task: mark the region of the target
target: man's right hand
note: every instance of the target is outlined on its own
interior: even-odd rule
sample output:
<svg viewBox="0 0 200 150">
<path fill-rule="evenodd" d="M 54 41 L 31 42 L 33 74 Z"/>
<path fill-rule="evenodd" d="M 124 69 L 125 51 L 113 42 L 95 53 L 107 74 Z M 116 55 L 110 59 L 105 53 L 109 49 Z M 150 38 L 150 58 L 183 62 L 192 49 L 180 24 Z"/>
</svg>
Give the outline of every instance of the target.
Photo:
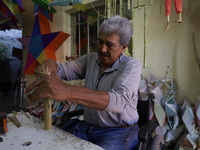
<svg viewBox="0 0 200 150">
<path fill-rule="evenodd" d="M 45 73 L 48 73 L 46 72 L 51 73 L 48 75 L 56 75 L 56 73 L 58 66 L 55 60 L 51 59 L 46 59 L 48 60 L 43 61 L 38 67 L 34 69 L 34 74 L 35 74 L 37 79 L 40 79 L 41 78 L 41 74 L 43 71 L 43 66 L 44 64 Z M 47 69 L 48 67 L 48 71 Z"/>
</svg>

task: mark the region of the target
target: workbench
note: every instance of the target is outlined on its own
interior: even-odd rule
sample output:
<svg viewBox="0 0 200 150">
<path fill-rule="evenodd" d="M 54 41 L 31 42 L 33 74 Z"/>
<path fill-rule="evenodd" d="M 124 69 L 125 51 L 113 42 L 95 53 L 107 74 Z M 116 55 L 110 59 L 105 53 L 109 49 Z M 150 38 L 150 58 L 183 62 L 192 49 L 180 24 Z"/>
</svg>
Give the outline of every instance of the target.
<svg viewBox="0 0 200 150">
<path fill-rule="evenodd" d="M 5 150 L 25 150 L 29 149 L 36 150 L 103 150 L 102 148 L 94 144 L 78 138 L 71 134 L 56 127 L 52 126 L 52 130 L 44 130 L 44 122 L 41 120 L 30 115 L 29 114 L 30 118 L 27 117 L 22 113 L 20 111 L 18 116 L 16 116 L 21 125 L 22 126 L 18 128 L 18 127 L 8 120 L 7 125 L 7 130 L 6 134 L 2 135 L 0 133 L 0 137 L 4 139 L 3 140 L 0 144 L 0 149 Z M 12 114 L 6 114 L 9 115 L 14 115 Z"/>
</svg>

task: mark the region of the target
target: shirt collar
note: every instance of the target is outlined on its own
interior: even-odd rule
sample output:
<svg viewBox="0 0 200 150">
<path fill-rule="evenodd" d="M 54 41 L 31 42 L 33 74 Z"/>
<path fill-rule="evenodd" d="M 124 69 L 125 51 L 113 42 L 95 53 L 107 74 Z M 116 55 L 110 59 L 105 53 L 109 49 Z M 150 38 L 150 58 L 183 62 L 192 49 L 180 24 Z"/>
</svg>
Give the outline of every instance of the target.
<svg viewBox="0 0 200 150">
<path fill-rule="evenodd" d="M 122 59 L 124 55 L 124 52 L 122 55 L 121 53 L 119 57 L 116 61 L 116 63 L 115 61 L 111 68 L 108 69 L 104 72 L 110 72 L 114 70 L 118 69 L 119 65 L 119 63 Z M 97 55 L 96 61 L 100 66 L 101 62 L 98 58 L 98 57 Z"/>
</svg>

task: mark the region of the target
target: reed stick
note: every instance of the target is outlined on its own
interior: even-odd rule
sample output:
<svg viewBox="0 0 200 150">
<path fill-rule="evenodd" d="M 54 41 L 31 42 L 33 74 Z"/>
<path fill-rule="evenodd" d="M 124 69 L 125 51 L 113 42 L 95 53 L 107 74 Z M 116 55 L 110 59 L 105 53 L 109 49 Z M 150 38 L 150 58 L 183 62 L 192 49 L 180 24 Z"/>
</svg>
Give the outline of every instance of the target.
<svg viewBox="0 0 200 150">
<path fill-rule="evenodd" d="M 43 98 L 43 102 L 44 114 L 44 129 L 46 130 L 50 130 L 52 126 L 52 119 L 51 104 L 51 100 L 49 98 L 45 98 L 44 100 Z M 48 75 L 48 69 L 47 67 L 47 72 L 45 73 L 44 65 L 42 62 L 43 71 L 42 75 L 44 77 L 47 73 Z"/>
<path fill-rule="evenodd" d="M 123 0 L 120 0 L 120 6 L 119 13 L 121 17 L 122 15 L 122 18 L 124 14 L 123 13 Z"/>
<path fill-rule="evenodd" d="M 127 9 L 130 10 L 130 0 L 128 0 L 127 4 L 128 2 L 128 6 Z"/>
<path fill-rule="evenodd" d="M 110 18 L 111 12 L 111 8 L 110 10 L 111 5 L 110 4 L 110 0 L 107 0 L 107 18 Z"/>
<path fill-rule="evenodd" d="M 143 62 L 144 60 L 143 64 L 143 68 L 146 68 L 146 57 L 147 43 L 147 7 L 144 7 L 144 58 Z"/>
<path fill-rule="evenodd" d="M 117 4 L 116 0 L 114 0 L 114 17 L 116 14 L 116 5 L 117 7 L 116 3 Z"/>
<path fill-rule="evenodd" d="M 132 37 L 132 57 L 134 57 L 134 8 L 132 8 L 132 26 L 133 30 Z"/>
<path fill-rule="evenodd" d="M 150 3 L 152 6 L 153 4 L 153 0 L 151 0 Z"/>
</svg>

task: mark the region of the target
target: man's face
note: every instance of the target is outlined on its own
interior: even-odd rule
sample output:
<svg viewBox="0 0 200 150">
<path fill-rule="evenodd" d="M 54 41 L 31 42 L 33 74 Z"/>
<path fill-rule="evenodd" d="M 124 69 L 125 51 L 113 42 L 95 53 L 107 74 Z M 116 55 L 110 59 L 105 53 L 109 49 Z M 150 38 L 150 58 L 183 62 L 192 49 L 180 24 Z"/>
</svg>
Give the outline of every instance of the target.
<svg viewBox="0 0 200 150">
<path fill-rule="evenodd" d="M 119 58 L 120 54 L 122 54 L 125 50 L 126 46 L 124 47 L 120 46 L 120 44 L 119 40 L 120 40 L 119 36 L 114 34 L 108 35 L 106 35 L 102 33 L 100 33 L 97 44 L 98 48 L 98 55 L 99 59 L 102 63 L 104 65 L 109 67 Z"/>
</svg>

